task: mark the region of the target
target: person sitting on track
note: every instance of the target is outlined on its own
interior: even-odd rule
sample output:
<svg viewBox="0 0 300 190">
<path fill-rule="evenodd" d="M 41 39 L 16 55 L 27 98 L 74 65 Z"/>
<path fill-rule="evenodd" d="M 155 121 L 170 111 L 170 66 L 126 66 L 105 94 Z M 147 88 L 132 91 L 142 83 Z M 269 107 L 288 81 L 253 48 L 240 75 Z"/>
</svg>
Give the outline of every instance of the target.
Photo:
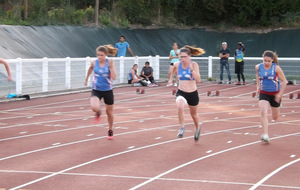
<svg viewBox="0 0 300 190">
<path fill-rule="evenodd" d="M 263 133 L 260 139 L 268 143 L 270 140 L 268 134 L 268 120 L 267 116 L 268 112 L 268 106 L 271 106 L 273 120 L 277 120 L 279 116 L 280 110 L 281 99 L 287 84 L 286 78 L 282 70 L 278 65 L 277 54 L 268 50 L 263 53 L 263 63 L 257 64 L 255 67 L 257 75 L 256 74 L 257 88 L 257 96 L 259 93 L 259 105 L 261 116 L 261 124 L 263 128 Z M 282 82 L 281 86 L 278 77 Z"/>
<path fill-rule="evenodd" d="M 143 80 L 139 75 L 138 77 L 137 71 L 138 65 L 136 64 L 134 64 L 132 68 L 130 70 L 127 77 L 128 81 L 128 84 L 132 84 L 139 83 L 143 86 L 147 86 L 148 85 L 147 82 L 143 81 Z"/>
<path fill-rule="evenodd" d="M 1 59 L 0 58 L 0 63 L 4 65 L 7 73 L 7 80 L 9 81 L 13 80 L 11 78 L 11 76 L 10 70 L 8 64 L 5 60 Z"/>
<path fill-rule="evenodd" d="M 178 109 L 178 113 L 180 128 L 177 137 L 182 138 L 185 130 L 184 123 L 184 107 L 187 103 L 189 106 L 190 113 L 194 122 L 195 128 L 194 141 L 198 141 L 200 134 L 199 118 L 198 117 L 197 110 L 199 101 L 199 97 L 196 84 L 201 82 L 199 67 L 196 62 L 191 61 L 191 55 L 200 55 L 206 53 L 203 49 L 190 46 L 185 46 L 180 49 L 179 58 L 180 56 L 180 62 L 176 62 L 173 69 L 168 82 L 168 85 L 171 85 L 174 74 L 178 72 L 179 84 L 178 89 L 176 93 L 176 104 Z"/>
<path fill-rule="evenodd" d="M 114 117 L 113 110 L 114 98 L 113 91 L 112 80 L 116 80 L 117 76 L 115 70 L 115 65 L 112 59 L 106 59 L 107 55 L 115 55 L 118 51 L 111 45 L 98 46 L 96 50 L 97 59 L 91 62 L 91 64 L 88 70 L 86 78 L 84 84 L 87 85 L 88 79 L 91 73 L 94 72 L 94 78 L 92 84 L 92 90 L 90 102 L 92 110 L 97 113 L 95 119 L 97 123 L 100 121 L 101 110 L 100 106 L 100 102 L 103 97 L 106 108 L 106 112 L 108 119 L 109 128 L 108 133 L 108 139 L 111 140 L 113 139 L 113 123 Z"/>
<path fill-rule="evenodd" d="M 147 86 L 159 86 L 155 83 L 153 75 L 153 69 L 154 68 L 150 67 L 150 63 L 147 61 L 146 60 L 145 65 L 142 69 L 140 74 L 140 78 L 141 76 L 144 80 L 149 81 L 152 83 Z"/>
</svg>

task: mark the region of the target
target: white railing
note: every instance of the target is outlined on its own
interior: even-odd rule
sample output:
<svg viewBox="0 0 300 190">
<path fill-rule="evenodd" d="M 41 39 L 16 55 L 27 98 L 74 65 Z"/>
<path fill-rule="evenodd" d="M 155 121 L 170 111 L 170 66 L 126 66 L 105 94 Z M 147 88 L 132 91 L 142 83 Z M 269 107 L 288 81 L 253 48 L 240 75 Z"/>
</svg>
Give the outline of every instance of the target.
<svg viewBox="0 0 300 190">
<path fill-rule="evenodd" d="M 6 60 L 10 66 L 13 82 L 7 82 L 5 68 L 0 64 L 0 98 L 8 94 L 8 93 L 27 94 L 74 89 L 84 88 L 84 82 L 86 74 L 92 60 L 96 59 L 95 57 L 77 58 L 53 58 L 31 59 L 23 59 L 19 58 Z M 127 83 L 127 75 L 133 64 L 138 64 L 140 69 L 143 67 L 145 62 L 149 61 L 154 71 L 154 78 L 157 80 L 166 80 L 168 77 L 168 71 L 170 62 L 169 57 L 151 56 L 144 57 L 123 57 L 119 58 L 113 57 L 115 64 L 117 75 L 117 79 L 113 84 L 120 84 Z M 218 80 L 220 71 L 219 64 L 219 57 L 210 57 L 193 57 L 192 59 L 199 64 L 201 79 L 207 79 Z M 280 65 L 289 80 L 300 80 L 300 58 L 279 58 Z M 255 73 L 254 66 L 262 61 L 262 58 L 254 57 L 245 57 L 245 73 L 246 79 L 251 80 L 255 78 Z M 235 79 L 234 68 L 234 59 L 232 56 L 229 60 L 232 78 Z M 224 69 L 224 79 L 227 79 L 227 75 Z M 91 85 L 91 77 L 89 83 Z"/>
</svg>

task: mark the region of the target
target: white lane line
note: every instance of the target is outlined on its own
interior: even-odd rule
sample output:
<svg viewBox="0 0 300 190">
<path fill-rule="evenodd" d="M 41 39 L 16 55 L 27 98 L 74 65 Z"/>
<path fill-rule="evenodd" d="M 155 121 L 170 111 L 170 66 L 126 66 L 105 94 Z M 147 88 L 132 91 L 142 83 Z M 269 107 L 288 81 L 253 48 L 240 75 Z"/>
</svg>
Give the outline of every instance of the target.
<svg viewBox="0 0 300 190">
<path fill-rule="evenodd" d="M 38 182 L 52 177 L 66 172 L 83 166 L 103 160 L 109 158 L 117 156 L 131 152 L 145 149 L 150 148 L 161 145 L 179 141 L 183 140 L 194 137 L 192 136 L 188 136 L 190 137 L 185 137 L 177 139 L 170 140 L 158 143 L 152 144 L 137 148 L 135 148 L 128 150 L 120 152 L 96 159 L 68 168 L 40 178 L 18 186 L 11 189 L 12 190 L 16 190 Z M 166 174 L 185 166 L 200 160 L 213 156 L 226 152 L 254 144 L 262 142 L 260 141 L 256 141 L 254 142 L 242 145 L 214 153 L 204 157 L 195 160 L 184 164 L 175 168 L 174 168 L 147 181 L 138 185 L 139 186 L 145 186 L 143 185 L 149 183 L 152 181 Z M 270 138 L 273 139 L 282 138 L 298 134 L 300 134 L 300 133 L 295 133 L 293 134 L 285 135 L 280 137 Z M 227 130 L 223 130 L 216 132 L 210 133 L 213 134 L 219 133 L 221 132 L 228 131 L 228 128 Z M 254 126 L 248 126 L 246 127 L 242 127 L 245 128 L 250 128 Z M 204 134 L 200 136 L 209 135 L 211 134 Z M 236 128 L 234 129 L 230 129 L 233 130 L 237 130 Z"/>
<path fill-rule="evenodd" d="M 146 185 L 147 184 L 152 182 L 153 181 L 158 179 L 159 178 L 184 167 L 199 161 L 214 156 L 231 151 L 231 150 L 235 150 L 241 148 L 242 148 L 259 143 L 261 143 L 261 141 L 255 141 L 253 142 L 241 145 L 227 149 L 202 157 L 199 158 L 183 164 L 173 168 L 150 179 L 144 182 L 137 185 L 130 189 L 130 190 L 134 190 Z M 280 137 L 277 137 L 271 139 L 276 139 L 283 138 L 296 135 L 296 134 L 300 134 L 300 133 L 294 133 L 292 134 L 284 135 Z M 298 162 L 300 159 L 299 157 Z"/>
<path fill-rule="evenodd" d="M 55 143 L 51 145 L 55 146 L 60 145 L 62 143 L 57 142 L 59 143 Z"/>
<path fill-rule="evenodd" d="M 300 161 L 300 158 L 297 159 L 286 164 L 278 168 L 266 176 L 261 180 L 258 182 L 248 190 L 253 190 L 260 186 L 260 185 L 266 181 L 274 175 L 276 174 L 283 169 L 284 169 L 289 166 L 299 161 Z"/>
<path fill-rule="evenodd" d="M 18 133 L 20 134 L 26 134 L 28 132 L 26 131 L 22 132 Z"/>
<path fill-rule="evenodd" d="M 169 181 L 188 182 L 209 183 L 214 184 L 222 184 L 239 185 L 252 186 L 255 184 L 251 183 L 236 182 L 230 181 L 217 181 L 209 180 L 193 179 L 189 179 L 171 178 L 159 178 L 156 180 L 165 181 Z M 142 179 L 147 180 L 152 178 L 150 177 L 131 176 L 117 175 L 100 174 L 80 173 L 72 173 L 66 172 L 59 175 L 72 176 L 82 176 L 97 177 L 116 178 L 135 179 Z M 1 173 L 17 173 L 36 174 L 53 174 L 53 172 L 37 171 L 26 171 L 8 170 L 0 170 Z M 260 186 L 267 187 L 279 188 L 290 189 L 300 189 L 300 187 L 291 186 L 287 186 L 271 185 L 263 184 Z"/>
<path fill-rule="evenodd" d="M 95 135 L 93 134 L 87 134 L 89 135 L 85 135 L 89 137 Z"/>
<path fill-rule="evenodd" d="M 212 152 L 212 150 L 209 150 L 205 152 L 208 153 L 208 154 Z"/>
<path fill-rule="evenodd" d="M 136 146 L 131 146 L 129 147 L 128 148 L 128 149 L 132 149 Z"/>
<path fill-rule="evenodd" d="M 156 137 L 155 139 L 157 140 L 163 138 L 161 137 Z"/>
</svg>

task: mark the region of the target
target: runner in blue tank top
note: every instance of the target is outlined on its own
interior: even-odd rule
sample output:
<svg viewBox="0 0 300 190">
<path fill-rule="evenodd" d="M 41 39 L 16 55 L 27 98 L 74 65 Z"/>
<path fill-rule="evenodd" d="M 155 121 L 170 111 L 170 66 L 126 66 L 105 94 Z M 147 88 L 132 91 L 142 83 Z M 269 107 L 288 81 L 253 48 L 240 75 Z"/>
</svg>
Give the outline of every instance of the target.
<svg viewBox="0 0 300 190">
<path fill-rule="evenodd" d="M 282 70 L 278 65 L 277 54 L 268 50 L 263 53 L 263 63 L 256 65 L 255 67 L 257 74 L 256 78 L 257 84 L 257 94 L 259 94 L 259 106 L 261 114 L 261 124 L 263 128 L 263 133 L 260 139 L 268 143 L 270 140 L 268 134 L 268 120 L 267 116 L 268 112 L 268 106 L 271 106 L 273 120 L 277 120 L 279 116 L 280 110 L 279 108 L 281 103 L 281 99 L 287 84 L 287 81 L 284 74 Z M 282 82 L 282 85 L 280 85 L 279 78 Z"/>
<path fill-rule="evenodd" d="M 199 67 L 197 63 L 191 61 L 191 55 L 200 55 L 206 52 L 202 49 L 189 46 L 184 46 L 184 48 L 181 48 L 179 55 L 181 62 L 176 62 L 173 69 L 169 79 L 168 85 L 171 85 L 174 74 L 178 73 L 179 83 L 178 89 L 176 93 L 176 103 L 178 111 L 178 115 L 180 127 L 177 137 L 182 138 L 185 130 L 184 123 L 184 108 L 187 103 L 189 106 L 190 113 L 194 122 L 195 128 L 194 141 L 198 141 L 200 134 L 199 117 L 198 119 L 197 109 L 199 101 L 199 97 L 196 84 L 201 82 Z"/>
<path fill-rule="evenodd" d="M 117 53 L 117 49 L 113 48 L 113 46 L 109 45 L 99 46 L 96 50 L 97 60 L 92 61 L 87 73 L 85 81 L 85 85 L 87 85 L 89 77 L 93 71 L 94 75 L 92 85 L 92 94 L 90 102 L 92 110 L 96 113 L 95 121 L 98 123 L 100 120 L 101 111 L 100 104 L 101 99 L 103 98 L 106 105 L 106 112 L 108 119 L 109 126 L 108 135 L 108 139 L 111 140 L 113 139 L 113 122 L 114 118 L 113 111 L 114 98 L 113 91 L 112 80 L 116 80 L 116 75 L 114 63 L 112 59 L 106 59 L 107 55 L 114 55 Z"/>
</svg>

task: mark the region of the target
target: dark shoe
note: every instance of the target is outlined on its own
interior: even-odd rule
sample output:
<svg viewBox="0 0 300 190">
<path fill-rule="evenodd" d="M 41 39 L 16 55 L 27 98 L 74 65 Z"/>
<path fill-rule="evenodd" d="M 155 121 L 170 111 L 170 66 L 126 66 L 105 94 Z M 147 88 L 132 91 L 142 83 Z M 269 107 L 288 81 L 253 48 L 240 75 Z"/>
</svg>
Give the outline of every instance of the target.
<svg viewBox="0 0 300 190">
<path fill-rule="evenodd" d="M 239 83 L 236 83 L 236 85 L 241 85 L 241 82 L 237 82 Z"/>
</svg>

